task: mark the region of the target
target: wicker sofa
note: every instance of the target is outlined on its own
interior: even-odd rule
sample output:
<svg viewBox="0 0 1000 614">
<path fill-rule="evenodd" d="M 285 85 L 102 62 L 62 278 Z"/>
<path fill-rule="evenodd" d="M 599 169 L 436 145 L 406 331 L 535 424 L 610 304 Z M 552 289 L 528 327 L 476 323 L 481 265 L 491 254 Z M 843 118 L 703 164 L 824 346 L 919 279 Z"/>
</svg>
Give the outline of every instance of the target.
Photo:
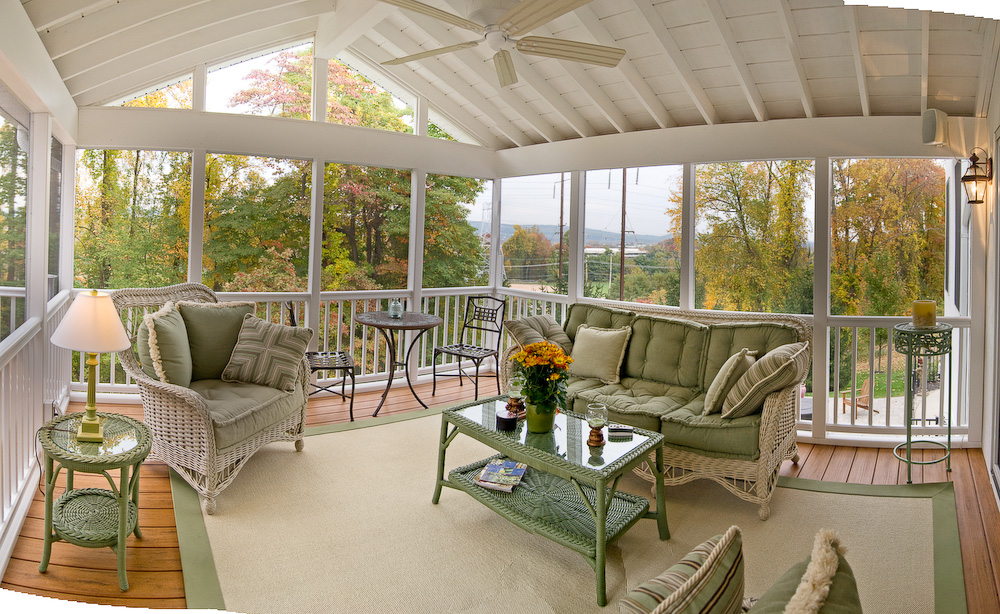
<svg viewBox="0 0 1000 614">
<path fill-rule="evenodd" d="M 304 353 L 290 392 L 252 383 L 222 380 L 217 373 L 212 377 L 199 377 L 197 365 L 190 385 L 184 386 L 166 382 L 151 376 L 141 364 L 137 352 L 142 335 L 143 316 L 159 310 L 168 302 L 184 301 L 221 307 L 235 303 L 220 303 L 212 290 L 200 284 L 185 283 L 159 288 L 116 290 L 112 298 L 134 343 L 133 347 L 118 353 L 118 358 L 127 374 L 138 385 L 143 405 L 144 421 L 153 433 L 151 456 L 164 462 L 173 469 L 203 497 L 202 506 L 206 513 L 213 514 L 216 509 L 216 498 L 234 479 L 249 458 L 265 444 L 280 441 L 294 442 L 296 451 L 302 451 L 309 375 Z M 226 365 L 236 339 L 228 341 L 228 348 L 216 353 L 212 347 L 194 345 L 197 341 L 192 334 L 192 354 L 203 360 L 207 358 Z"/>
<path fill-rule="evenodd" d="M 761 356 L 785 344 L 811 342 L 811 328 L 800 318 L 778 314 L 732 313 L 681 310 L 650 305 L 630 305 L 629 312 L 608 304 L 596 302 L 572 304 L 559 336 L 564 344 L 572 346 L 581 325 L 605 329 L 632 328 L 620 369 L 620 381 L 611 383 L 590 377 L 569 377 L 568 398 L 572 410 L 585 413 L 588 402 L 606 403 L 611 421 L 662 432 L 665 438 L 666 485 L 677 485 L 697 479 L 712 479 L 740 498 L 759 505 L 759 517 L 765 521 L 770 513 L 769 504 L 783 459 L 799 460 L 795 440 L 795 407 L 800 388 L 809 370 L 798 366 L 793 383 L 767 395 L 758 411 L 744 417 L 724 418 L 719 414 L 702 415 L 707 391 L 726 360 L 745 347 Z M 518 340 L 516 322 L 510 321 L 506 327 L 518 343 L 508 348 L 501 360 L 501 377 L 504 384 L 512 371 L 511 357 L 524 342 L 532 342 L 560 332 L 541 327 Z M 580 354 L 573 346 L 570 355 L 579 360 Z"/>
</svg>

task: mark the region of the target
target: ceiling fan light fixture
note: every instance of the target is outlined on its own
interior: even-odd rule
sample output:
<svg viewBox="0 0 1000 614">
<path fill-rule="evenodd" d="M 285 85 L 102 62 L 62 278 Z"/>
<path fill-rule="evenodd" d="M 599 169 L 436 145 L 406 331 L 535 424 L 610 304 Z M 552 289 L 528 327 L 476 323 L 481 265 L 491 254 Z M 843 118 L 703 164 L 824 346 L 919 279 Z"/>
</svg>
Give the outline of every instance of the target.
<svg viewBox="0 0 1000 614">
<path fill-rule="evenodd" d="M 493 57 L 495 67 L 498 79 L 501 87 L 506 87 L 517 83 L 518 79 L 510 53 L 504 49 L 496 53 Z"/>
</svg>

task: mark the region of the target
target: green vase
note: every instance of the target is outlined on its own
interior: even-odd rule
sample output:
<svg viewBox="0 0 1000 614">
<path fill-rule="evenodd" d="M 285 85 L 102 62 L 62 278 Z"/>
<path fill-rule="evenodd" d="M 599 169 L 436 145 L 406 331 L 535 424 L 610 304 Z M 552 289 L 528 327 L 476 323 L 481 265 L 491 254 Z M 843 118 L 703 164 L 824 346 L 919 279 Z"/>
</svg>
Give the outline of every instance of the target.
<svg viewBox="0 0 1000 614">
<path fill-rule="evenodd" d="M 553 430 L 556 412 L 556 408 L 555 404 L 536 404 L 528 402 L 526 405 L 526 415 L 527 431 L 530 433 L 547 433 Z"/>
</svg>

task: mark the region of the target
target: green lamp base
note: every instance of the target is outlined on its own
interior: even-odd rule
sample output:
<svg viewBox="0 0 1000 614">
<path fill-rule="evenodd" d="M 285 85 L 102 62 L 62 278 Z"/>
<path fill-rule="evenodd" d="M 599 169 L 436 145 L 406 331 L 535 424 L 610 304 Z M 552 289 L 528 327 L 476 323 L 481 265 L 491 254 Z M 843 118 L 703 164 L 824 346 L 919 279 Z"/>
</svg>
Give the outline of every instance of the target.
<svg viewBox="0 0 1000 614">
<path fill-rule="evenodd" d="M 81 420 L 77 434 L 77 440 L 83 442 L 103 442 L 103 425 L 96 416 L 90 417 L 85 415 Z"/>
</svg>

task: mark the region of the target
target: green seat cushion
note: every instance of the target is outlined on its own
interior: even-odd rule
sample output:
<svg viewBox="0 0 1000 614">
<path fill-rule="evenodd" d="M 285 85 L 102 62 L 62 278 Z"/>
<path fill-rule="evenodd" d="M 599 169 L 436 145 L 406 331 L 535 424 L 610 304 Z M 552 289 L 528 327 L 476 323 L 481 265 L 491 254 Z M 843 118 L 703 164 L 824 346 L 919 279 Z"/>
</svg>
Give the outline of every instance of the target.
<svg viewBox="0 0 1000 614">
<path fill-rule="evenodd" d="M 709 327 L 703 324 L 687 320 L 645 316 L 637 316 L 632 323 L 632 333 L 622 370 L 622 376 L 641 379 L 690 388 L 699 388 L 702 357 L 708 337 Z"/>
<path fill-rule="evenodd" d="M 680 448 L 696 451 L 702 454 L 722 458 L 753 460 L 759 459 L 759 437 L 761 418 L 760 413 L 733 419 L 725 419 L 719 413 L 703 415 L 705 395 L 701 394 L 695 399 L 663 416 L 659 430 L 664 436 L 665 444 Z"/>
<path fill-rule="evenodd" d="M 758 360 L 739 378 L 726 397 L 722 409 L 722 416 L 729 419 L 744 416 L 760 411 L 767 395 L 803 380 L 808 372 L 811 356 L 808 342 L 798 342 L 784 345 L 772 350 Z"/>
<path fill-rule="evenodd" d="M 741 612 L 744 593 L 744 563 L 741 534 L 737 526 L 732 526 L 728 531 L 703 542 L 677 563 L 655 578 L 643 583 L 628 593 L 620 603 L 620 612 L 636 614 L 732 614 Z"/>
<path fill-rule="evenodd" d="M 546 313 L 512 320 L 505 320 L 503 324 L 505 329 L 519 346 L 523 347 L 532 343 L 543 341 L 550 341 L 560 346 L 566 354 L 570 354 L 573 347 L 573 342 L 555 319 Z"/>
<path fill-rule="evenodd" d="M 620 369 L 631 333 L 631 328 L 627 326 L 615 329 L 596 328 L 585 324 L 578 328 L 574 348 L 573 361 L 569 366 L 568 372 L 574 376 L 595 378 L 607 384 L 617 383 L 620 379 Z"/>
<path fill-rule="evenodd" d="M 621 328 L 631 324 L 636 314 L 631 312 L 582 303 L 576 303 L 570 305 L 565 325 L 565 331 L 570 340 L 575 343 L 577 330 L 582 323 L 593 327 L 602 328 Z"/>
<path fill-rule="evenodd" d="M 220 379 L 236 344 L 243 321 L 244 315 L 255 312 L 256 304 L 252 302 L 234 302 L 204 303 L 185 301 L 179 301 L 177 305 L 187 328 L 192 360 L 192 380 Z"/>
<path fill-rule="evenodd" d="M 239 444 L 295 413 L 301 412 L 307 397 L 303 391 L 286 392 L 275 388 L 246 383 L 224 382 L 218 379 L 192 380 L 190 388 L 202 396 L 206 401 L 213 425 L 217 447 L 223 454 L 226 448 Z"/>
<path fill-rule="evenodd" d="M 720 324 L 711 324 L 704 363 L 704 372 L 701 387 L 707 389 L 714 380 L 718 372 L 729 358 L 744 348 L 757 352 L 758 359 L 779 346 L 799 341 L 799 333 L 795 328 L 785 324 L 758 322 L 731 322 Z"/>
<path fill-rule="evenodd" d="M 185 323 L 173 302 L 166 302 L 159 311 L 143 315 L 143 324 L 139 333 L 140 339 L 145 338 L 148 359 L 153 371 L 152 377 L 162 382 L 188 387 L 192 377 L 192 358 Z"/>
<path fill-rule="evenodd" d="M 293 391 L 298 380 L 306 350 L 313 336 L 313 329 L 281 325 L 268 322 L 247 313 L 244 319 L 237 342 L 221 379 L 228 382 L 233 381 L 252 383 L 275 388 L 289 392 Z"/>
<path fill-rule="evenodd" d="M 578 391 L 574 397 L 574 411 L 585 413 L 587 403 L 599 402 L 607 405 L 609 421 L 622 423 L 654 431 L 660 431 L 662 418 L 688 403 L 697 395 L 697 390 L 650 381 L 624 377 L 619 383 L 598 386 Z"/>
<path fill-rule="evenodd" d="M 838 567 L 831 584 L 829 593 L 823 606 L 819 609 L 818 614 L 860 614 L 862 610 L 857 584 L 852 570 L 844 556 L 838 553 Z M 752 614 L 782 614 L 789 601 L 795 593 L 811 559 L 807 558 L 789 569 L 772 585 L 748 612 Z"/>
</svg>

